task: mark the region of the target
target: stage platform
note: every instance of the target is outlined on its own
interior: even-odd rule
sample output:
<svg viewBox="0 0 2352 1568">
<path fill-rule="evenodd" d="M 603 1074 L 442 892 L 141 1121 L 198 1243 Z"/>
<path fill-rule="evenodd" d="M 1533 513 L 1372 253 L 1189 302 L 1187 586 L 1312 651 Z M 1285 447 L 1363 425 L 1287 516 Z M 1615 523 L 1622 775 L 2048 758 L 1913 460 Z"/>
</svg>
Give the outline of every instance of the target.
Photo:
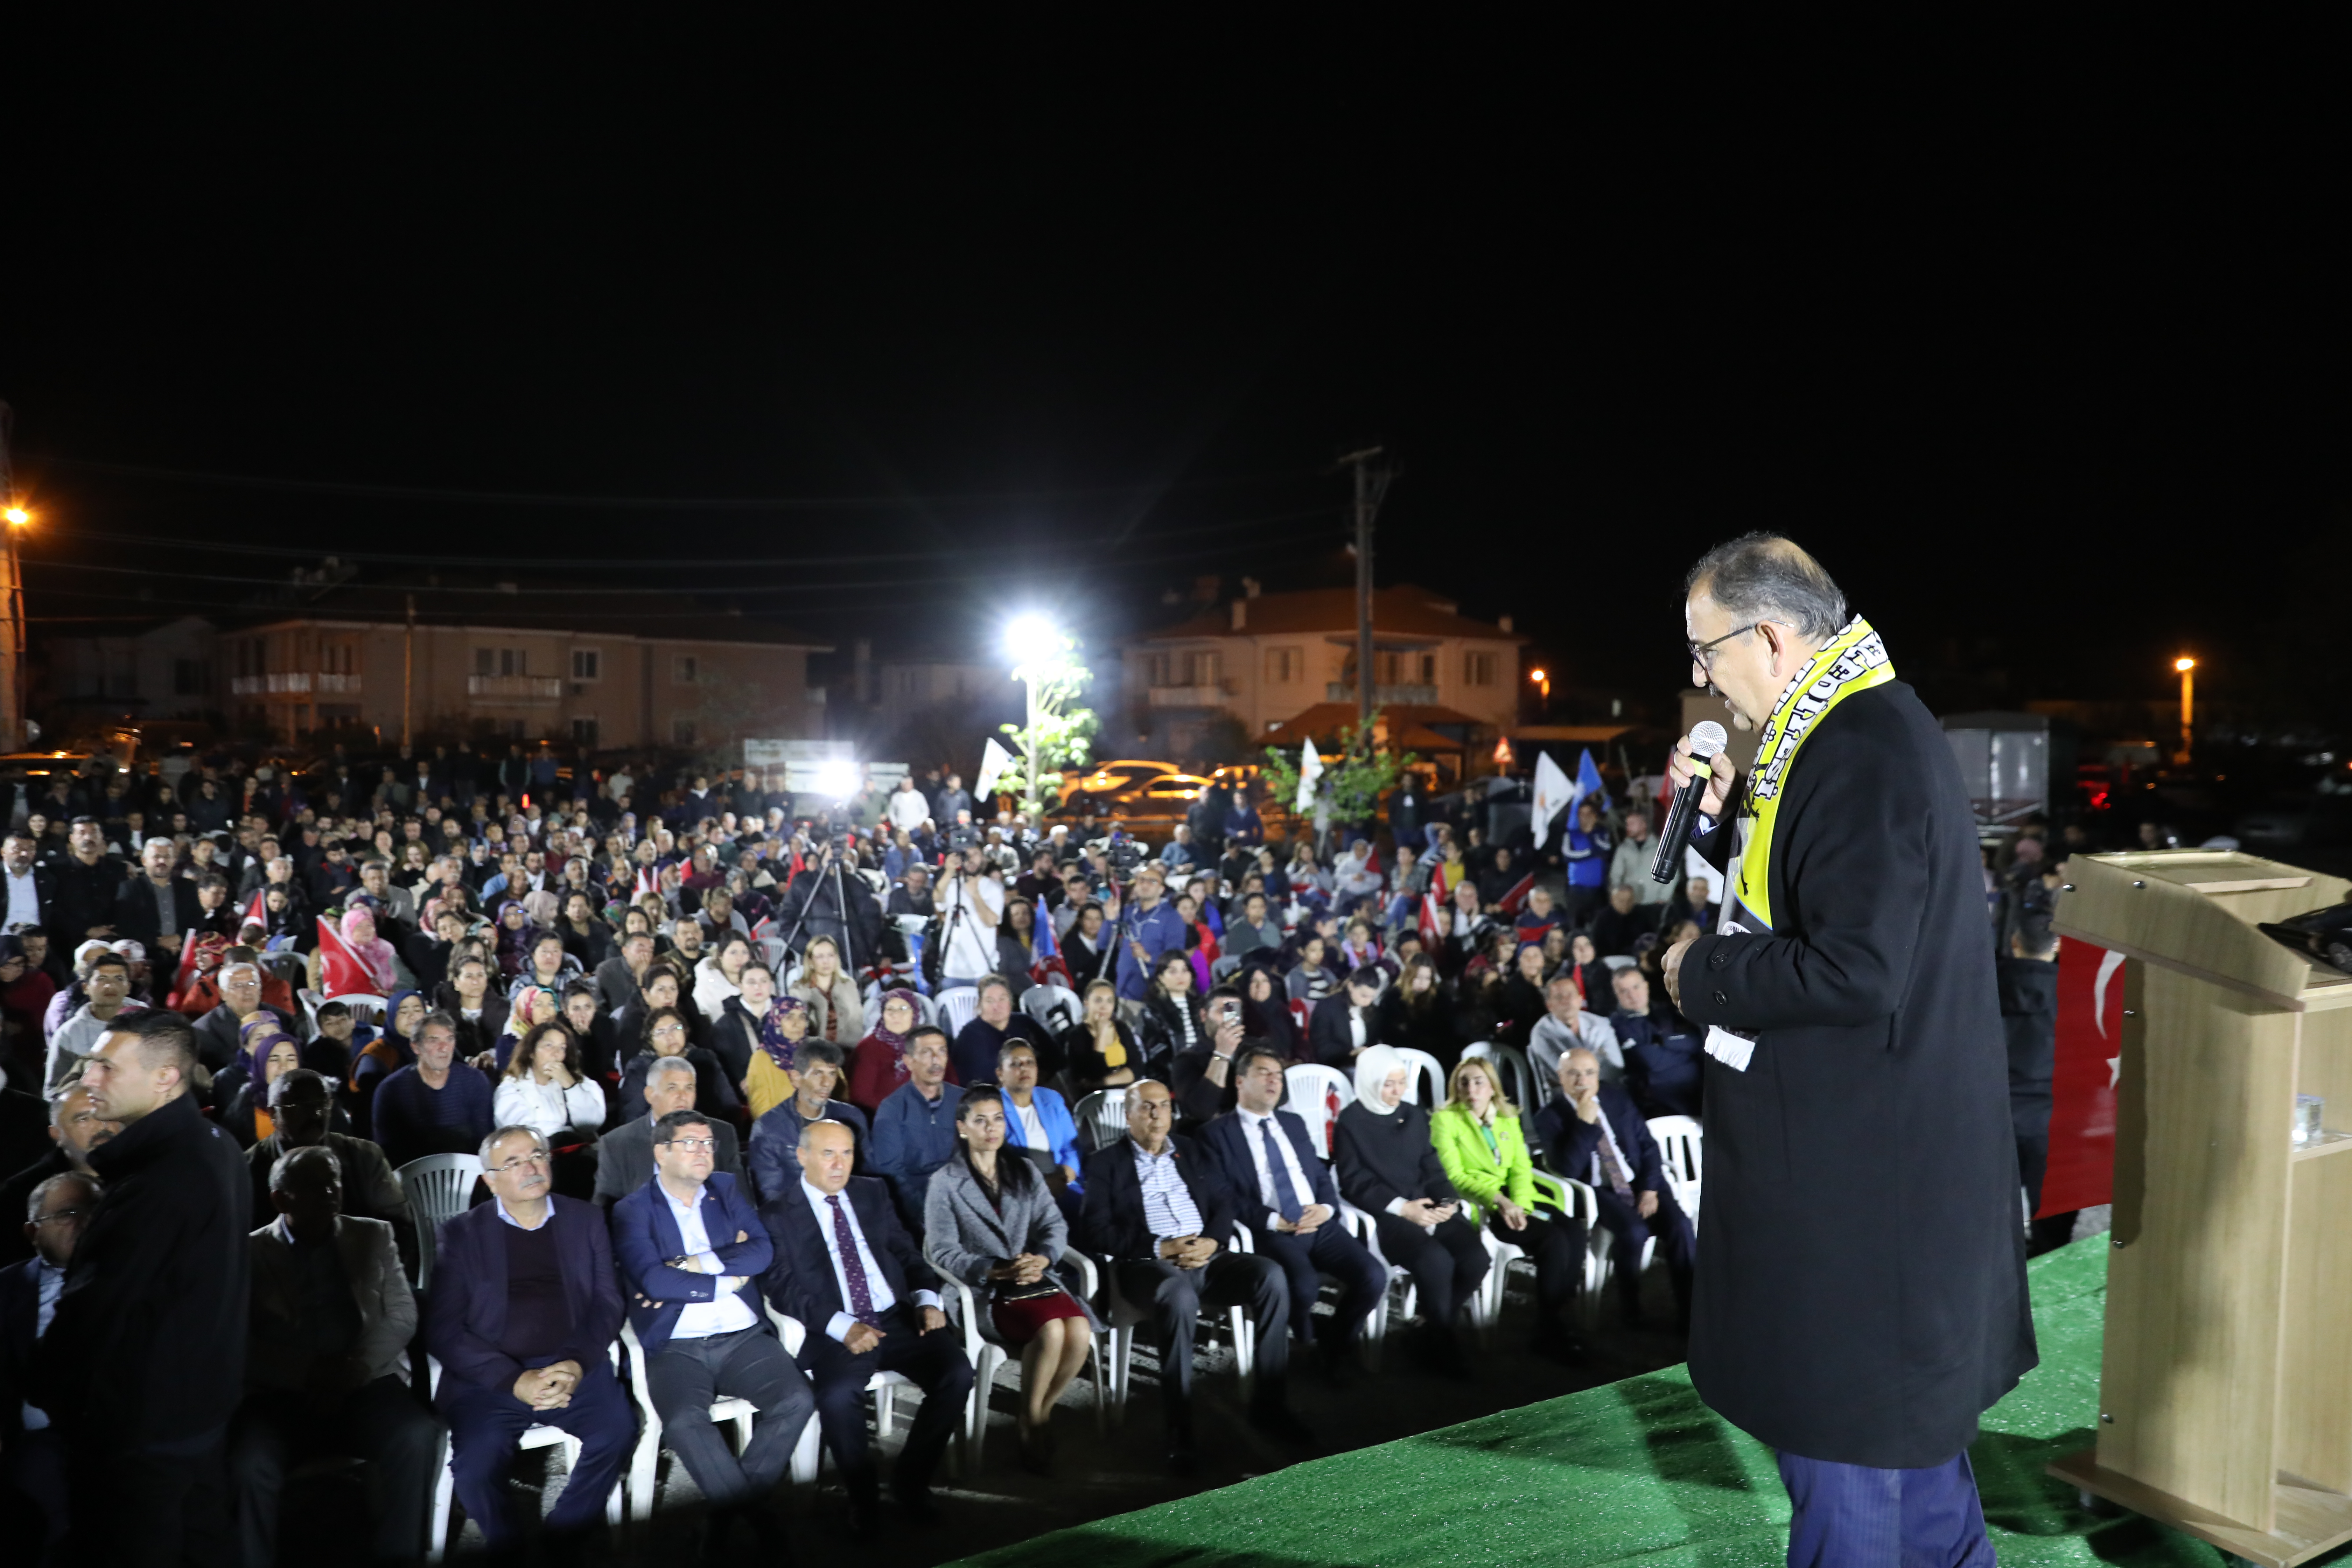
<svg viewBox="0 0 2352 1568">
<path fill-rule="evenodd" d="M 1223 1563 L 1257 1568 L 1325 1568 L 1328 1565 L 1654 1564 L 1661 1568 L 1764 1568 L 1784 1562 L 1788 1510 L 1771 1453 L 1706 1411 L 1677 1367 L 1265 1475 L 1197 1496 L 1060 1531 L 966 1560 L 992 1568 L 1174 1568 Z M 2095 1518 L 2043 1467 L 2093 1442 L 2109 1239 L 2096 1235 L 2033 1261 L 2029 1271 L 2042 1363 L 1987 1417 L 1972 1455 L 2000 1561 L 2004 1566 L 2107 1563 L 2148 1568 L 2221 1568 L 2223 1554 L 2203 1542 L 2134 1516 Z"/>
</svg>

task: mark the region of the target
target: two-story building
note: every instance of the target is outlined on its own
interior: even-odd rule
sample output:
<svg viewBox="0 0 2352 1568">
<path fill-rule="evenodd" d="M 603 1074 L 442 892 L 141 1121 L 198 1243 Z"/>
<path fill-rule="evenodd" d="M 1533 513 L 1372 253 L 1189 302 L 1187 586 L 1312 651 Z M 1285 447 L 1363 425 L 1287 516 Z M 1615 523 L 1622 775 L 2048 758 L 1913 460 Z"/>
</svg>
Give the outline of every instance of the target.
<svg viewBox="0 0 2352 1568">
<path fill-rule="evenodd" d="M 1356 595 L 1346 587 L 1264 594 L 1248 589 L 1228 603 L 1121 645 L 1124 695 L 1133 742 L 1143 756 L 1190 757 L 1202 754 L 1213 727 L 1230 718 L 1254 739 L 1299 720 L 1319 705 L 1342 704 L 1351 719 L 1357 701 Z M 1414 585 L 1402 584 L 1375 591 L 1372 614 L 1376 703 L 1394 718 L 1437 729 L 1505 728 L 1517 717 L 1520 636 L 1507 616 L 1494 625 L 1464 616 L 1455 602 Z"/>
<path fill-rule="evenodd" d="M 831 650 L 774 625 L 658 593 L 604 595 L 525 592 L 519 583 L 448 587 L 430 581 L 415 587 L 344 583 L 317 594 L 298 611 L 258 614 L 224 626 L 217 636 L 224 710 L 236 727 L 289 741 L 324 728 L 357 724 L 393 737 L 404 731 L 489 732 L 523 740 L 548 738 L 592 747 L 708 746 L 742 736 L 796 738 L 823 733 L 823 691 L 808 684 L 808 655 Z"/>
</svg>

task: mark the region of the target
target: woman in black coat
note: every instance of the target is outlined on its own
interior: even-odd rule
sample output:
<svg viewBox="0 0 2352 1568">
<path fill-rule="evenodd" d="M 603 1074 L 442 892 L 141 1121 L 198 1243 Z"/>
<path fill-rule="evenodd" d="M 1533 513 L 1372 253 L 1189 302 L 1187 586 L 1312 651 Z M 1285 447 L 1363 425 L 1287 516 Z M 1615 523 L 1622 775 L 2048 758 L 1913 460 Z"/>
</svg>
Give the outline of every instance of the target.
<svg viewBox="0 0 2352 1568">
<path fill-rule="evenodd" d="M 1356 1058 L 1357 1101 L 1340 1111 L 1333 1143 L 1340 1196 L 1373 1216 L 1382 1255 L 1391 1264 L 1411 1269 L 1418 1287 L 1424 1326 L 1422 1351 L 1439 1368 L 1462 1376 L 1469 1371 L 1456 1321 L 1486 1277 L 1490 1262 L 1476 1231 L 1461 1212 L 1461 1204 L 1433 1146 L 1427 1110 L 1402 1100 L 1410 1068 L 1394 1048 L 1375 1045 Z"/>
<path fill-rule="evenodd" d="M 1379 1006 L 1378 1043 L 1423 1051 L 1439 1059 L 1449 1078 L 1463 1042 L 1457 1029 L 1455 1003 L 1433 958 L 1418 953 L 1406 963 L 1396 983 L 1382 994 Z"/>
<path fill-rule="evenodd" d="M 1211 1036 L 1192 988 L 1193 975 L 1188 953 L 1172 948 L 1161 954 L 1156 964 L 1138 1031 L 1142 1061 L 1137 1069 L 1139 1076 L 1171 1081 L 1175 1057 L 1206 1044 Z"/>
</svg>

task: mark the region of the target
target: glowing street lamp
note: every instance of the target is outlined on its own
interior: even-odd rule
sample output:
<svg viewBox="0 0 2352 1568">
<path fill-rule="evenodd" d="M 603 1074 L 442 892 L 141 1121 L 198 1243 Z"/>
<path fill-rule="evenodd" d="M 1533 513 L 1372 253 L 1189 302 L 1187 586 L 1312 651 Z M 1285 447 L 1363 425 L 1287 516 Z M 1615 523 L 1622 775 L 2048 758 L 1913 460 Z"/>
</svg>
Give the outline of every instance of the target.
<svg viewBox="0 0 2352 1568">
<path fill-rule="evenodd" d="M 1041 682 L 1050 679 L 1064 662 L 1069 643 L 1060 629 L 1046 616 L 1034 613 L 1018 616 L 1007 624 L 1003 636 L 1005 650 L 1014 661 L 1013 675 L 1025 684 L 1026 715 L 1023 739 L 1026 760 L 1027 777 L 1024 805 L 1030 812 L 1042 812 L 1039 786 L 1041 745 L 1039 732 Z"/>
<path fill-rule="evenodd" d="M 2197 660 L 2185 655 L 2176 658 L 2173 667 L 2180 678 L 2180 741 L 2175 762 L 2185 766 L 2191 762 L 2191 744 L 2193 712 L 2193 674 Z"/>
<path fill-rule="evenodd" d="M 4 521 L 12 527 L 24 527 L 32 521 L 32 515 L 28 510 L 20 505 L 11 504 L 0 510 L 0 521 Z"/>
<path fill-rule="evenodd" d="M 1549 695 L 1550 679 L 1549 671 L 1541 667 L 1529 670 L 1529 680 L 1539 687 L 1542 698 L 1548 703 Z"/>
</svg>

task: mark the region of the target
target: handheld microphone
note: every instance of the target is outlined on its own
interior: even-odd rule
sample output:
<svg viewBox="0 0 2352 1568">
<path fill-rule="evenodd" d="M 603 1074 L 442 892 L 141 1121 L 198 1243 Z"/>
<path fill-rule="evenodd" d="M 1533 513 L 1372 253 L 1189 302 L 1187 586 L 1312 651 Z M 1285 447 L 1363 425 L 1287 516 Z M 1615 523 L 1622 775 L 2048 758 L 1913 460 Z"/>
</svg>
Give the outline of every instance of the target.
<svg viewBox="0 0 2352 1568">
<path fill-rule="evenodd" d="M 1718 722 L 1703 721 L 1694 726 L 1690 736 L 1695 772 L 1675 796 L 1662 831 L 1651 871 L 1654 883 L 1670 883 L 1677 879 L 1701 802 L 1712 774 L 1711 763 L 1727 743 L 1727 733 Z"/>
</svg>

